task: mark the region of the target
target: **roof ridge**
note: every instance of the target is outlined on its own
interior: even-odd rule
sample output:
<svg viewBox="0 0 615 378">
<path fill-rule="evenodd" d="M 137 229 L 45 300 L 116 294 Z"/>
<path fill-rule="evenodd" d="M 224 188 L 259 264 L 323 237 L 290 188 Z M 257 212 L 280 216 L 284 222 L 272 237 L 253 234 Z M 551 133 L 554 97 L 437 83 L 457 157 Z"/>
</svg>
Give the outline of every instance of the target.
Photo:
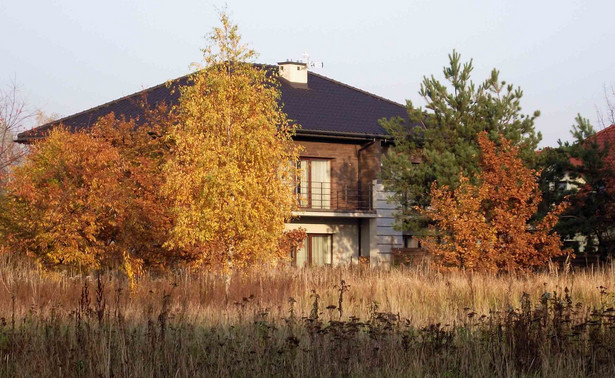
<svg viewBox="0 0 615 378">
<path fill-rule="evenodd" d="M 350 85 L 325 76 L 308 70 L 308 73 L 318 77 L 329 81 L 335 84 L 351 89 L 370 96 L 383 101 L 396 105 L 400 106 L 405 108 L 406 106 L 402 104 L 397 102 L 375 94 Z M 309 80 L 308 82 L 308 88 L 309 86 Z"/>
</svg>

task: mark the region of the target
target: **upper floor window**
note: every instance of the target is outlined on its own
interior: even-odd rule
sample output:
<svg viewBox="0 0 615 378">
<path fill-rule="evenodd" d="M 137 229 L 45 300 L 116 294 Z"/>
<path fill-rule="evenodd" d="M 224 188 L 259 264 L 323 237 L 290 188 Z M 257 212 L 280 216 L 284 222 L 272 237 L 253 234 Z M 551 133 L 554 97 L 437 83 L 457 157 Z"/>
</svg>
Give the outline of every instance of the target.
<svg viewBox="0 0 615 378">
<path fill-rule="evenodd" d="M 299 180 L 296 191 L 300 206 L 315 209 L 331 209 L 331 173 L 330 160 L 324 159 L 301 158 L 299 162 L 299 167 L 301 171 Z"/>
</svg>

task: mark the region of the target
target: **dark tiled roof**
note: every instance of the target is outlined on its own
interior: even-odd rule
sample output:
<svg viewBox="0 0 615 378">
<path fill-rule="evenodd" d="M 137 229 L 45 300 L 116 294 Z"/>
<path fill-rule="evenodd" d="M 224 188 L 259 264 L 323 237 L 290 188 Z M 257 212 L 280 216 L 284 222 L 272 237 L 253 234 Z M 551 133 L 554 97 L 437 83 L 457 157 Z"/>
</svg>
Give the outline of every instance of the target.
<svg viewBox="0 0 615 378">
<path fill-rule="evenodd" d="M 341 134 L 350 134 L 359 136 L 384 137 L 388 134 L 378 123 L 378 119 L 399 116 L 407 119 L 406 108 L 402 105 L 314 73 L 308 72 L 308 89 L 295 88 L 281 78 L 281 85 L 283 109 L 292 120 L 302 126 L 298 134 L 332 135 Z M 60 123 L 74 130 L 91 126 L 99 118 L 111 112 L 115 113 L 116 117 L 137 118 L 143 113 L 141 104 L 145 98 L 149 106 L 165 102 L 173 105 L 178 101 L 179 93 L 173 89 L 188 82 L 188 75 L 171 81 L 167 84 L 162 84 L 64 118 L 19 134 L 16 141 L 25 142 L 42 137 L 52 128 Z"/>
</svg>

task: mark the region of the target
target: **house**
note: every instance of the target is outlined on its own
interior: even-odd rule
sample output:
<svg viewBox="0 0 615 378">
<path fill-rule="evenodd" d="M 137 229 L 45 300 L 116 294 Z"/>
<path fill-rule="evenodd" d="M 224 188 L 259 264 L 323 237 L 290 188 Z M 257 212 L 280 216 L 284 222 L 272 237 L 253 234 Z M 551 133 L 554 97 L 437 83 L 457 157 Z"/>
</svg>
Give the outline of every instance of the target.
<svg viewBox="0 0 615 378">
<path fill-rule="evenodd" d="M 583 191 L 587 196 L 586 203 L 590 204 L 588 208 L 591 208 L 592 198 L 603 198 L 597 201 L 605 201 L 609 196 L 612 201 L 612 197 L 615 192 L 615 177 L 612 176 L 615 169 L 615 125 L 611 125 L 595 133 L 595 135 L 585 140 L 584 144 L 595 143 L 600 150 L 605 151 L 602 161 L 604 169 L 609 173 L 604 177 L 604 181 L 585 184 L 587 182 L 583 172 L 572 189 Z M 615 219 L 612 212 L 612 206 L 607 205 L 599 210 L 596 208 L 596 216 L 598 223 L 591 226 L 592 234 L 592 244 L 597 245 L 602 259 L 608 256 L 612 257 L 615 250 L 615 232 L 613 228 L 613 222 Z M 581 252 L 584 252 L 588 242 L 585 238 L 578 236 L 574 238 L 578 243 Z M 571 163 L 578 167 L 585 163 L 581 160 L 576 158 L 571 160 Z"/>
<path fill-rule="evenodd" d="M 398 116 L 407 118 L 405 106 L 309 71 L 304 63 L 286 61 L 270 68 L 279 68 L 283 107 L 289 118 L 301 125 L 294 139 L 303 149 L 299 163 L 303 173 L 295 189 L 299 206 L 295 219 L 287 225 L 287 229 L 304 228 L 308 235 L 302 250 L 296 253 L 295 265 L 355 264 L 362 257 L 368 257 L 372 266 L 390 262 L 392 248 L 402 247 L 402 234 L 392 228 L 395 206 L 387 202 L 387 196 L 378 180 L 382 155 L 392 143 L 391 138 L 379 124 L 378 119 Z M 111 112 L 127 118 L 136 118 L 143 112 L 137 101 L 145 97 L 148 104 L 153 105 L 163 102 L 170 104 L 177 103 L 179 94 L 171 88 L 188 83 L 186 76 L 172 81 L 170 85 L 162 84 L 41 126 L 18 135 L 17 142 L 30 143 L 44 137 L 48 130 L 61 123 L 74 130 L 90 126 L 99 118 Z"/>
<path fill-rule="evenodd" d="M 579 177 L 577 171 L 574 175 L 569 171 L 563 171 L 558 181 L 549 182 L 549 191 L 554 192 L 564 191 L 573 193 L 582 191 L 591 198 L 593 193 L 595 194 L 604 191 L 612 193 L 615 191 L 615 180 L 612 176 L 599 185 L 592 187 L 586 183 L 586 178 L 582 172 Z M 575 226 L 584 228 L 584 232 L 568 239 L 564 241 L 564 246 L 577 249 L 581 254 L 576 257 L 580 257 L 587 263 L 588 255 L 584 253 L 589 241 L 586 237 L 587 233 L 591 231 L 596 233 L 591 239 L 593 246 L 601 242 L 605 246 L 612 245 L 614 240 L 614 235 L 613 231 L 608 229 L 596 230 L 586 224 L 581 224 L 571 223 Z M 598 148 L 603 149 L 608 147 L 605 155 L 603 159 L 604 167 L 612 171 L 615 170 L 615 132 L 615 125 L 610 125 L 583 142 L 586 145 L 595 142 Z M 583 172 L 583 167 L 584 161 L 578 157 L 570 157 L 569 162 L 570 166 Z M 606 216 L 612 220 L 613 218 L 608 216 L 610 214 L 607 210 L 602 216 Z M 575 216 L 565 216 L 569 221 L 575 219 Z M 593 200 L 588 200 L 590 208 Z M 593 258 L 599 258 L 600 256 L 594 254 Z M 578 219 L 582 219 L 585 217 L 580 215 Z M 596 234 L 601 234 L 600 239 Z M 601 186 L 600 190 L 597 186 Z"/>
<path fill-rule="evenodd" d="M 615 124 L 613 124 L 595 133 L 595 140 L 599 147 L 603 148 L 608 147 L 608 152 L 605 157 L 604 161 L 611 169 L 615 169 Z"/>
</svg>

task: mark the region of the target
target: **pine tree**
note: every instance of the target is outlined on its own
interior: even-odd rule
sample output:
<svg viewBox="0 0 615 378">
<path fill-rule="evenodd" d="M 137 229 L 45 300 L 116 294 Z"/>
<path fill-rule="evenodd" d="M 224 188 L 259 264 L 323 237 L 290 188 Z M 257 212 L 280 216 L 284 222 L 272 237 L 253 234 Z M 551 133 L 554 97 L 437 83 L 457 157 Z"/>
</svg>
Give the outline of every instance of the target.
<svg viewBox="0 0 615 378">
<path fill-rule="evenodd" d="M 407 230 L 421 229 L 423 225 L 415 207 L 426 207 L 430 202 L 430 189 L 432 182 L 436 181 L 453 189 L 459 185 L 459 175 L 462 171 L 473 183 L 480 170 L 477 136 L 478 132 L 486 132 L 491 140 L 497 141 L 501 135 L 520 148 L 520 154 L 524 162 L 532 167 L 535 161 L 535 150 L 542 135 L 535 132 L 533 122 L 540 112 L 536 112 L 531 116 L 521 114 L 520 101 L 523 93 L 520 89 L 499 79 L 499 72 L 494 69 L 488 79 L 478 86 L 471 81 L 472 61 L 462 64 L 460 55 L 454 51 L 449 57 L 450 65 L 443 70 L 444 77 L 448 85 L 443 84 L 433 76 L 424 78 L 419 94 L 428 102 L 425 110 L 407 101 L 408 123 L 399 118 L 383 121 L 382 125 L 394 137 L 395 147 L 383 158 L 382 178 L 387 189 L 394 193 L 394 198 L 403 206 L 397 223 Z"/>
<path fill-rule="evenodd" d="M 561 202 L 567 196 L 571 206 L 561 216 L 555 229 L 566 240 L 583 240 L 583 253 L 598 253 L 601 257 L 612 256 L 615 251 L 615 239 L 612 234 L 615 227 L 615 173 L 608 159 L 612 146 L 607 143 L 601 143 L 597 140 L 595 131 L 589 120 L 578 115 L 570 132 L 573 137 L 573 143 L 559 141 L 558 148 L 544 150 L 541 186 L 543 194 L 542 212 Z M 578 253 L 582 247 L 579 242 L 572 245 Z"/>
</svg>

